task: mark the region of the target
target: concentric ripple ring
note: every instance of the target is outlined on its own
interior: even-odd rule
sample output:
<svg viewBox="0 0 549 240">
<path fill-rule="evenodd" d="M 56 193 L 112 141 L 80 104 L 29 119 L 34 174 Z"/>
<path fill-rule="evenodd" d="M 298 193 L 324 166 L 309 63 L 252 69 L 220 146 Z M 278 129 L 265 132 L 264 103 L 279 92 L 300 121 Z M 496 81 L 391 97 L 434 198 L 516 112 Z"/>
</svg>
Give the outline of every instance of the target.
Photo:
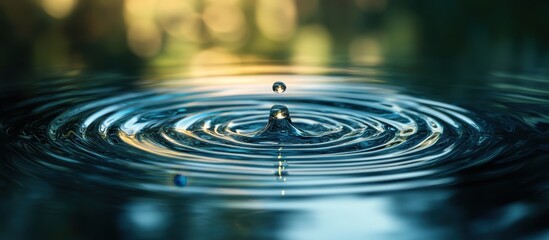
<svg viewBox="0 0 549 240">
<path fill-rule="evenodd" d="M 77 171 L 81 179 L 113 185 L 156 191 L 186 194 L 205 194 L 239 196 L 305 196 L 350 193 L 367 193 L 450 185 L 456 182 L 454 173 L 490 160 L 505 150 L 503 144 L 493 141 L 486 143 L 485 139 L 492 139 L 493 129 L 475 113 L 453 105 L 402 94 L 381 85 L 346 82 L 337 77 L 323 77 L 319 83 L 317 76 L 300 76 L 282 75 L 272 76 L 255 75 L 238 77 L 240 82 L 208 80 L 217 84 L 200 85 L 201 79 L 179 81 L 176 87 L 157 86 L 105 98 L 84 101 L 59 111 L 54 110 L 58 104 L 67 99 L 47 100 L 35 109 L 34 114 L 45 116 L 33 124 L 42 126 L 43 132 L 37 132 L 29 127 L 23 135 L 45 135 L 41 142 L 22 138 L 19 148 L 41 153 L 32 155 L 30 161 L 49 169 L 51 173 L 71 175 Z M 260 138 L 253 134 L 267 125 L 270 106 L 283 103 L 290 111 L 293 124 L 309 135 L 302 137 L 279 139 Z M 274 79 L 283 79 L 291 87 L 283 94 L 274 94 L 269 90 Z M 495 144 L 500 144 L 500 148 L 494 149 Z"/>
</svg>

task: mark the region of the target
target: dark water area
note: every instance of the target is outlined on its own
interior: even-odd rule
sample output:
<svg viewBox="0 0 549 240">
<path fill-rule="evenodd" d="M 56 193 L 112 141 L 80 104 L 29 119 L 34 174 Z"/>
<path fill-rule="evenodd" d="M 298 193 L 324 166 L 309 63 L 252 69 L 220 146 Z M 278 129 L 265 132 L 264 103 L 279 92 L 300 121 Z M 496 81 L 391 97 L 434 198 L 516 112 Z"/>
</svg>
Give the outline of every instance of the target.
<svg viewBox="0 0 549 240">
<path fill-rule="evenodd" d="M 425 239 L 546 239 L 549 235 L 548 177 L 549 83 L 546 72 L 538 70 L 517 73 L 498 71 L 470 76 L 450 77 L 443 83 L 428 80 L 439 76 L 416 72 L 379 68 L 329 68 L 266 66 L 233 67 L 225 66 L 214 74 L 199 76 L 169 70 L 136 76 L 83 71 L 38 78 L 29 87 L 5 84 L 0 123 L 2 144 L 1 201 L 0 239 L 125 239 L 202 238 L 329 239 L 340 237 L 362 239 Z M 272 87 L 275 81 L 283 81 L 288 86 L 284 93 L 274 93 Z M 287 106 L 284 117 L 276 118 L 280 108 L 269 109 L 276 104 Z"/>
</svg>

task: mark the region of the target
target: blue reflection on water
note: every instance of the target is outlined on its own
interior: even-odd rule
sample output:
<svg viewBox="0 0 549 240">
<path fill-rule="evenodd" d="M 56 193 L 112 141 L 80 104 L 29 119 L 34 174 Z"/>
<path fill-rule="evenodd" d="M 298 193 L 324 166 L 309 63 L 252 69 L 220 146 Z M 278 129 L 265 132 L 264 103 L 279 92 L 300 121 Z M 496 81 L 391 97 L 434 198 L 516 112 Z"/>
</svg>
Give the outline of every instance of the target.
<svg viewBox="0 0 549 240">
<path fill-rule="evenodd" d="M 180 187 L 184 187 L 186 186 L 188 181 L 187 177 L 180 174 L 176 174 L 174 177 L 173 182 L 176 186 Z"/>
</svg>

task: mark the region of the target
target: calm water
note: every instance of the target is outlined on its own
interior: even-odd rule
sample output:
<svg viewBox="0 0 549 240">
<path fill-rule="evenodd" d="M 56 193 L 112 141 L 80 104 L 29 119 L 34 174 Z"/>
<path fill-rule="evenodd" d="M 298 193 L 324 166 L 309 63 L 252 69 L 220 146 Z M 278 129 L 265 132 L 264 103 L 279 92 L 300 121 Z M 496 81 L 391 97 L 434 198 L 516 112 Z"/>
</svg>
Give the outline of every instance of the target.
<svg viewBox="0 0 549 240">
<path fill-rule="evenodd" d="M 345 238 L 404 239 L 521 238 L 544 239 L 549 237 L 548 172 L 549 81 L 545 74 L 494 72 L 472 78 L 477 80 L 437 84 L 416 84 L 424 76 L 369 69 L 351 70 L 310 71 L 280 71 L 202 76 L 158 74 L 139 78 L 94 73 L 44 79 L 16 96 L 7 95 L 2 108 L 2 185 L 5 189 L 0 208 L 6 217 L 1 222 L 1 238 L 72 238 L 78 237 L 136 239 L 165 238 L 249 238 L 322 239 Z"/>
</svg>

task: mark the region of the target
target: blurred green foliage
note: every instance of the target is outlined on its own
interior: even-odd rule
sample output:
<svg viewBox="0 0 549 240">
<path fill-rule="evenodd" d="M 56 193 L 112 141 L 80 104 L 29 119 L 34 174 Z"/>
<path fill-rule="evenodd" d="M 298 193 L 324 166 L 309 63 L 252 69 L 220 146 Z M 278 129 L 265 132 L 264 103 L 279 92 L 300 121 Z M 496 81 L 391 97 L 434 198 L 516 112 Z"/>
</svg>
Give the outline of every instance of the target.
<svg viewBox="0 0 549 240">
<path fill-rule="evenodd" d="M 546 15 L 549 10 L 549 1 L 486 1 L 464 0 L 433 1 L 411 0 L 350 0 L 342 1 L 312 0 L 219 0 L 215 1 L 147 0 L 31 0 L 25 1 L 1 1 L 0 6 L 0 26 L 2 30 L 0 37 L 0 70 L 4 79 L 39 70 L 83 68 L 93 70 L 135 73 L 145 68 L 175 66 L 184 68 L 216 64 L 276 63 L 294 65 L 335 66 L 389 66 L 416 67 L 447 72 L 460 72 L 475 69 L 516 69 L 534 67 L 549 67 L 549 21 Z"/>
</svg>

